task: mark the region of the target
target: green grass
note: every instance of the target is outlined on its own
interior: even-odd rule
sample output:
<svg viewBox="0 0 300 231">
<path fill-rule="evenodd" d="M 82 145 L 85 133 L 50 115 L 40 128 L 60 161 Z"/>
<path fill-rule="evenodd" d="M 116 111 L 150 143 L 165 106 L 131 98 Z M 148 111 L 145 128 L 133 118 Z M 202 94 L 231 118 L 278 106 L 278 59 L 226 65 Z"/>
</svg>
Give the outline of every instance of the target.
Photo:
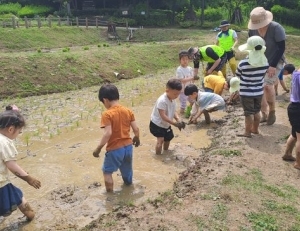
<svg viewBox="0 0 300 231">
<path fill-rule="evenodd" d="M 245 227 L 241 227 L 240 230 L 254 230 L 254 231 L 267 230 L 275 231 L 280 230 L 297 230 L 298 226 L 296 225 L 300 223 L 300 216 L 296 216 L 299 214 L 298 202 L 300 198 L 300 191 L 293 186 L 285 184 L 276 185 L 271 183 L 266 180 L 259 169 L 252 169 L 244 175 L 229 174 L 222 180 L 222 184 L 227 189 L 222 190 L 230 190 L 236 194 L 242 196 L 234 198 L 237 201 L 245 199 L 242 195 L 247 194 L 247 201 L 251 204 L 255 203 L 255 206 L 251 206 L 251 212 L 247 213 L 246 216 L 251 225 L 251 229 Z"/>
<path fill-rule="evenodd" d="M 252 212 L 248 214 L 247 217 L 252 224 L 253 224 L 252 227 L 254 231 L 260 231 L 264 230 L 269 231 L 275 231 L 280 230 L 276 221 L 277 219 L 274 217 L 266 213 L 256 213 Z"/>
<path fill-rule="evenodd" d="M 221 155 L 227 157 L 237 156 L 241 156 L 242 154 L 243 153 L 239 150 L 231 150 L 222 149 L 214 151 L 213 150 L 212 154 L 217 155 Z"/>
<path fill-rule="evenodd" d="M 178 58 L 178 52 L 193 45 L 200 46 L 208 44 L 217 33 L 208 30 L 190 29 L 165 29 L 140 29 L 135 32 L 133 40 L 129 42 L 126 41 L 127 31 L 123 29 L 118 29 L 119 41 L 107 40 L 107 31 L 106 27 L 94 28 L 54 26 L 50 28 L 46 27 L 39 28 L 19 28 L 15 29 L 0 28 L 1 51 L 0 62 L 1 73 L 0 79 L 6 87 L 0 89 L 0 98 L 20 97 L 66 91 L 102 84 L 104 82 L 114 82 L 119 80 L 112 72 L 119 72 L 122 78 L 135 78 L 141 74 L 154 74 L 159 70 L 175 68 L 179 65 Z M 299 55 L 297 38 L 289 37 L 287 41 L 287 55 L 289 60 L 297 65 Z M 246 41 L 247 33 L 239 33 L 239 40 L 241 44 Z"/>
</svg>

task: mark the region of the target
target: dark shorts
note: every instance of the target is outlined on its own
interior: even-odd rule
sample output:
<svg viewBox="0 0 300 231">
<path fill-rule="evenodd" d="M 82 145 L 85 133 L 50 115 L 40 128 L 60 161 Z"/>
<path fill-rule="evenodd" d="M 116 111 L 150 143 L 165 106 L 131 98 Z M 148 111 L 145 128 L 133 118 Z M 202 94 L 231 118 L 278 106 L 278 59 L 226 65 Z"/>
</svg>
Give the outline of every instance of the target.
<svg viewBox="0 0 300 231">
<path fill-rule="evenodd" d="M 155 124 L 151 121 L 150 120 L 150 124 L 149 126 L 151 134 L 155 135 L 154 136 L 159 138 L 160 137 L 164 137 L 164 141 L 171 141 L 174 137 L 173 130 L 172 132 L 171 125 L 168 129 L 160 127 Z"/>
<path fill-rule="evenodd" d="M 227 57 L 226 52 L 224 55 L 220 57 L 221 59 L 220 63 L 219 64 L 214 70 L 215 71 L 220 71 L 226 63 L 227 61 Z M 209 70 L 212 66 L 214 63 L 207 63 L 206 71 L 207 70 Z"/>
<path fill-rule="evenodd" d="M 0 216 L 9 216 L 13 211 L 17 209 L 17 208 L 22 202 L 23 194 L 21 190 L 10 183 L 0 188 Z"/>
<path fill-rule="evenodd" d="M 292 127 L 292 132 L 291 132 L 293 137 L 296 138 L 296 133 L 300 133 L 300 103 L 290 103 L 287 109 L 289 120 Z"/>
<path fill-rule="evenodd" d="M 244 96 L 240 96 L 242 106 L 244 111 L 244 115 L 247 116 L 256 114 L 260 112 L 261 108 L 261 106 L 262 96 L 256 96 L 250 97 Z"/>
</svg>

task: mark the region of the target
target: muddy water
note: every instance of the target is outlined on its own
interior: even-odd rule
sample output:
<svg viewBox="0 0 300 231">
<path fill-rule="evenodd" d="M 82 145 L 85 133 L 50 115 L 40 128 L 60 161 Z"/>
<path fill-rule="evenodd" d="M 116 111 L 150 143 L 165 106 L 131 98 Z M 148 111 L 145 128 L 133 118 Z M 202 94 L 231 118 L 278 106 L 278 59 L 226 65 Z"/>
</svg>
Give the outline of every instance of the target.
<svg viewBox="0 0 300 231">
<path fill-rule="evenodd" d="M 204 125 L 203 121 L 196 125 L 190 125 L 183 131 L 174 129 L 175 137 L 172 141 L 169 150 L 158 156 L 154 154 L 155 139 L 148 131 L 149 120 L 152 108 L 158 96 L 164 92 L 164 85 L 168 78 L 173 75 L 173 70 L 131 80 L 122 80 L 117 84 L 122 98 L 121 103 L 133 109 L 141 132 L 141 146 L 134 149 L 134 184 L 130 186 L 123 186 L 119 172 L 114 174 L 115 190 L 114 194 L 107 194 L 103 185 L 103 179 L 101 169 L 104 151 L 99 159 L 92 157 L 92 152 L 102 135 L 99 125 L 99 116 L 104 109 L 97 99 L 98 86 L 65 93 L 1 101 L 1 108 L 10 103 L 14 103 L 20 107 L 27 120 L 28 125 L 22 134 L 17 138 L 16 143 L 19 154 L 18 164 L 42 182 L 42 189 L 36 190 L 12 175 L 11 179 L 14 184 L 22 189 L 25 197 L 36 211 L 36 218 L 29 224 L 18 210 L 9 217 L 0 219 L 0 230 L 47 230 L 76 229 L 84 226 L 101 214 L 111 211 L 116 206 L 124 204 L 137 204 L 155 196 L 160 192 L 171 189 L 174 181 L 180 172 L 193 163 L 193 158 L 198 156 L 201 148 L 206 147 L 210 144 L 210 140 L 206 133 L 207 129 L 215 124 Z M 217 112 L 212 115 L 213 119 L 221 118 L 225 113 Z"/>
</svg>

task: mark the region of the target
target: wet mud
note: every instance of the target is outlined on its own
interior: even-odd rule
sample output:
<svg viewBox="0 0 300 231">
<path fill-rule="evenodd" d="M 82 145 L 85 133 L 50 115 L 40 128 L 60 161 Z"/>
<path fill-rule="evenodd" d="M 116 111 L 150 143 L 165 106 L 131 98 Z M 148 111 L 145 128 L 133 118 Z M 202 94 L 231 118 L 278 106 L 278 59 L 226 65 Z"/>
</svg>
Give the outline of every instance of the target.
<svg viewBox="0 0 300 231">
<path fill-rule="evenodd" d="M 129 107 L 134 111 L 141 133 L 141 146 L 134 149 L 134 183 L 130 186 L 123 185 L 119 172 L 114 173 L 115 193 L 107 194 L 103 185 L 103 178 L 101 170 L 104 152 L 100 152 L 100 158 L 96 159 L 92 156 L 92 152 L 101 138 L 102 132 L 99 126 L 99 117 L 104 108 L 97 98 L 98 87 L 88 88 L 70 92 L 18 99 L 4 100 L 0 102 L 0 107 L 4 108 L 7 104 L 16 104 L 22 111 L 28 124 L 22 135 L 17 138 L 16 145 L 19 152 L 19 165 L 42 182 L 42 189 L 36 190 L 11 174 L 11 182 L 23 190 L 24 195 L 36 212 L 36 217 L 32 222 L 28 223 L 20 211 L 16 211 L 10 216 L 6 218 L 0 218 L 0 230 L 22 230 L 26 231 L 39 230 L 65 230 L 80 229 L 103 214 L 111 211 L 116 207 L 122 205 L 138 204 L 156 196 L 159 193 L 171 189 L 182 171 L 195 164 L 194 159 L 201 153 L 201 149 L 210 146 L 211 142 L 210 138 L 207 134 L 207 130 L 216 126 L 226 112 L 217 112 L 212 114 L 213 124 L 206 125 L 202 118 L 197 125 L 189 125 L 182 131 L 174 129 L 175 137 L 172 141 L 169 150 L 160 155 L 155 155 L 154 151 L 155 139 L 150 133 L 148 128 L 151 111 L 157 97 L 164 92 L 166 82 L 175 71 L 171 70 L 130 80 L 123 80 L 117 83 L 120 93 L 121 103 Z"/>
</svg>

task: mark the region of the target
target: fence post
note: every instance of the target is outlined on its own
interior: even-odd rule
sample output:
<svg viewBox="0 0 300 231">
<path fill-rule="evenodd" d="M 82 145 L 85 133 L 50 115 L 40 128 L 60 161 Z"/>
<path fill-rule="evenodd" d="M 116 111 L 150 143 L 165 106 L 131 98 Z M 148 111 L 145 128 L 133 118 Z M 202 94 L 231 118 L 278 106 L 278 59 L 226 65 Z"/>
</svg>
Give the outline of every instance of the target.
<svg viewBox="0 0 300 231">
<path fill-rule="evenodd" d="M 58 18 L 58 26 L 61 26 L 61 19 L 59 15 Z"/>
<path fill-rule="evenodd" d="M 16 29 L 16 23 L 14 15 L 12 18 L 12 25 L 13 29 Z"/>
<path fill-rule="evenodd" d="M 37 17 L 38 23 L 38 28 L 42 27 L 41 26 L 41 20 L 40 16 Z"/>
<path fill-rule="evenodd" d="M 29 27 L 28 22 L 28 20 L 26 16 L 24 17 L 25 21 L 25 27 L 28 28 Z"/>
<path fill-rule="evenodd" d="M 77 16 L 76 19 L 76 26 L 79 27 L 79 20 Z"/>
<path fill-rule="evenodd" d="M 86 18 L 86 28 L 88 28 L 88 18 Z"/>
<path fill-rule="evenodd" d="M 96 17 L 96 28 L 98 28 L 98 17 Z"/>
<path fill-rule="evenodd" d="M 67 26 L 71 25 L 70 24 L 69 20 L 69 16 L 67 16 Z"/>
<path fill-rule="evenodd" d="M 51 27 L 52 27 L 51 17 L 48 17 L 48 26 Z"/>
</svg>

